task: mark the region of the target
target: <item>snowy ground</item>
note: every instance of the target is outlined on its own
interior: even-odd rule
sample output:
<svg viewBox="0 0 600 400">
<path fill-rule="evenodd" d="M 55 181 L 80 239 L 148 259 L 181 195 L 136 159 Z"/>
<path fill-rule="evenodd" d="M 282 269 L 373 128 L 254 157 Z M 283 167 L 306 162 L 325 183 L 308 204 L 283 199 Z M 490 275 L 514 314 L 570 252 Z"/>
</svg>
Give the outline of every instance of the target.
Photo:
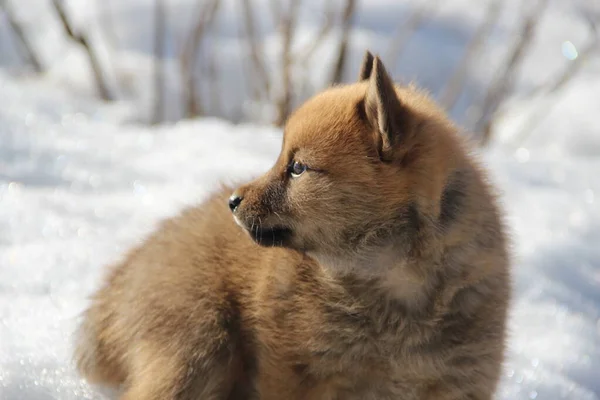
<svg viewBox="0 0 600 400">
<path fill-rule="evenodd" d="M 57 57 L 51 71 L 42 79 L 16 78 L 0 68 L 0 400 L 101 399 L 111 398 L 79 380 L 70 361 L 72 331 L 91 291 L 98 285 L 104 267 L 154 227 L 158 220 L 202 199 L 219 181 L 235 182 L 258 174 L 269 167 L 280 149 L 280 131 L 250 124 L 235 126 L 213 118 L 154 128 L 131 124 L 132 103 L 105 105 L 89 98 L 89 84 L 75 54 L 65 53 L 50 36 L 45 36 L 59 49 L 47 48 L 48 58 Z M 600 160 L 600 124 L 597 119 L 600 90 L 599 64 L 596 57 L 566 89 L 549 98 L 535 101 L 513 100 L 499 129 L 496 143 L 482 155 L 501 191 L 514 244 L 515 299 L 512 310 L 509 358 L 498 397 L 502 400 L 545 399 L 600 400 Z M 439 88 L 438 75 L 447 75 L 474 26 L 468 22 L 481 11 L 468 9 L 464 0 L 447 3 L 437 22 L 420 32 L 407 52 L 415 56 L 400 63 L 394 75 L 411 77 L 433 90 Z M 578 45 L 585 41 L 585 30 L 564 2 L 555 1 L 543 22 L 536 49 L 522 73 L 520 87 L 523 91 L 546 79 L 562 67 L 561 43 L 568 40 Z M 353 59 L 367 46 L 382 49 L 381 39 L 390 36 L 391 18 L 377 22 L 391 3 L 387 0 L 378 0 L 362 10 L 355 32 Z M 130 39 L 120 54 L 125 63 L 145 55 L 136 38 L 148 36 L 138 24 L 119 31 L 122 38 Z M 515 139 L 524 120 L 537 111 L 546 119 L 525 139 Z M 490 78 L 489 60 L 482 60 L 469 84 L 478 85 Z M 504 39 L 512 18 L 509 11 L 489 46 L 493 51 Z M 120 4 L 131 13 L 146 10 L 151 2 L 129 0 Z M 172 0 L 185 10 L 186 0 Z M 224 27 L 221 38 L 227 43 L 228 30 Z M 460 105 L 454 111 L 458 118 L 464 110 Z M 131 20 L 126 12 L 119 26 Z M 35 25 L 35 11 L 27 19 Z M 237 92 L 228 92 L 230 96 L 244 97 Z M 319 68 L 311 72 L 318 78 Z"/>
</svg>

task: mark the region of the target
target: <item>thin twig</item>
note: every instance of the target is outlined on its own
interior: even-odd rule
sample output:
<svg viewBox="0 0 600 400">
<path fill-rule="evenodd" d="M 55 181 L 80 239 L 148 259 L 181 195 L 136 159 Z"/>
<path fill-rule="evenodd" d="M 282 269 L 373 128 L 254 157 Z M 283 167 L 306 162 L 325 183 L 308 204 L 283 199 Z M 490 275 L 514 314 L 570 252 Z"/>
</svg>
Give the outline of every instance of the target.
<svg viewBox="0 0 600 400">
<path fill-rule="evenodd" d="M 476 134 L 481 134 L 481 138 L 480 142 L 483 147 L 489 142 L 491 136 L 493 123 L 493 118 L 496 111 L 511 91 L 513 90 L 514 82 L 518 70 L 532 42 L 536 28 L 548 4 L 548 0 L 539 0 L 537 4 L 523 22 L 519 35 L 519 40 L 515 44 L 509 53 L 510 55 L 502 70 L 497 73 L 496 77 L 490 86 L 482 102 L 473 130 Z"/>
<path fill-rule="evenodd" d="M 346 5 L 344 9 L 342 23 L 342 31 L 332 76 L 331 81 L 332 84 L 336 84 L 341 82 L 343 78 L 343 74 L 346 61 L 346 55 L 349 42 L 350 30 L 353 16 L 356 6 L 356 0 L 347 0 Z"/>
<path fill-rule="evenodd" d="M 241 0 L 242 8 L 242 12 L 244 19 L 244 23 L 247 43 L 249 47 L 250 55 L 254 73 L 258 75 L 258 86 L 255 92 L 255 100 L 259 101 L 261 94 L 261 89 L 266 100 L 270 97 L 271 90 L 270 79 L 264 61 L 264 55 L 255 30 L 255 21 L 253 12 L 254 8 L 250 0 Z"/>
<path fill-rule="evenodd" d="M 297 92 L 301 97 L 308 92 L 309 80 L 309 64 L 313 57 L 315 52 L 329 35 L 334 26 L 336 18 L 336 12 L 334 2 L 330 0 L 326 0 L 325 3 L 325 11 L 324 9 L 325 18 L 314 38 L 310 39 L 305 47 L 299 50 L 297 54 L 294 55 L 294 60 L 292 63 L 297 66 L 297 70 L 303 73 L 302 79 L 299 79 Z"/>
<path fill-rule="evenodd" d="M 579 72 L 591 54 L 597 51 L 600 44 L 600 38 L 597 23 L 595 20 L 588 18 L 587 20 L 590 30 L 590 37 L 587 42 L 578 53 L 575 59 L 567 63 L 562 72 L 554 78 L 545 83 L 538 86 L 529 93 L 524 96 L 526 97 L 535 97 L 541 94 L 548 95 L 556 92 L 563 88 L 571 79 L 575 75 Z"/>
<path fill-rule="evenodd" d="M 165 35 L 166 27 L 166 11 L 164 5 L 163 0 L 155 0 L 154 15 L 154 103 L 153 112 L 151 116 L 151 120 L 152 124 L 157 124 L 163 121 L 165 112 L 164 93 L 164 70 L 163 66 L 166 41 Z"/>
<path fill-rule="evenodd" d="M 211 100 L 210 105 L 210 109 L 211 115 L 220 115 L 221 107 L 221 94 L 219 88 L 219 77 L 217 65 L 217 57 L 212 56 L 207 56 L 207 68 L 208 86 L 208 90 L 209 96 Z"/>
<path fill-rule="evenodd" d="M 490 3 L 484 20 L 472 37 L 463 56 L 460 61 L 453 74 L 447 82 L 440 96 L 440 104 L 450 111 L 454 106 L 464 87 L 465 80 L 467 76 L 474 57 L 480 52 L 486 40 L 496 24 L 499 17 L 502 5 L 501 1 L 495 0 Z"/>
<path fill-rule="evenodd" d="M 568 63 L 561 73 L 554 78 L 549 80 L 547 83 L 539 86 L 526 96 L 529 98 L 539 96 L 549 96 L 555 94 L 565 87 L 580 70 L 585 64 L 589 57 L 600 49 L 600 39 L 597 28 L 596 23 L 590 20 L 592 35 L 586 44 L 578 54 L 576 58 Z M 549 113 L 555 105 L 556 101 L 552 102 L 545 102 L 544 107 L 540 106 L 529 116 L 515 137 L 513 142 L 515 146 L 519 147 L 527 140 L 534 130 Z"/>
<path fill-rule="evenodd" d="M 269 1 L 270 5 L 270 8 L 273 15 L 273 20 L 276 21 L 281 21 L 282 19 L 282 1 L 280 0 L 271 0 Z M 292 3 L 299 1 L 300 0 L 291 0 Z"/>
<path fill-rule="evenodd" d="M 121 87 L 128 85 L 124 78 L 115 65 L 118 44 L 119 40 L 115 23 L 113 11 L 109 0 L 101 0 L 96 2 L 96 6 L 98 7 L 98 14 L 100 14 L 99 22 L 106 44 L 106 66 L 114 72 L 115 86 L 116 84 L 114 96 L 119 98 Z"/>
<path fill-rule="evenodd" d="M 198 8 L 197 19 L 190 34 L 184 43 L 180 59 L 181 70 L 184 98 L 184 108 L 186 117 L 192 117 L 202 115 L 204 111 L 197 92 L 198 79 L 196 79 L 198 56 L 200 45 L 206 33 L 210 28 L 214 21 L 220 4 L 220 0 L 211 0 L 205 2 Z"/>
<path fill-rule="evenodd" d="M 291 48 L 294 36 L 299 4 L 299 0 L 292 0 L 288 11 L 281 19 L 282 55 L 282 75 L 283 85 L 281 95 L 277 102 L 277 116 L 275 122 L 276 126 L 282 126 L 290 113 L 292 96 L 292 79 L 291 75 L 292 59 Z"/>
<path fill-rule="evenodd" d="M 335 11 L 333 3 L 331 0 L 326 0 L 325 20 L 314 37 L 294 58 L 299 64 L 304 65 L 308 62 L 315 52 L 320 46 L 331 31 L 334 25 L 335 19 Z"/>
<path fill-rule="evenodd" d="M 8 2 L 5 0 L 0 0 L 0 9 L 4 10 L 10 29 L 12 30 L 15 36 L 19 50 L 26 59 L 32 66 L 36 73 L 41 73 L 44 69 L 41 62 L 36 53 L 33 46 L 29 41 L 25 33 L 20 24 L 9 8 Z"/>
<path fill-rule="evenodd" d="M 427 17 L 431 18 L 432 13 L 436 11 L 439 0 L 433 0 L 431 1 L 421 1 L 420 6 L 414 10 L 404 23 L 399 28 L 397 32 L 394 36 L 391 42 L 386 59 L 389 64 L 389 70 L 392 71 L 396 68 L 397 62 L 405 48 L 415 31 L 419 29 Z"/>
<path fill-rule="evenodd" d="M 68 37 L 69 37 L 74 41 L 80 44 L 85 50 L 88 56 L 99 94 L 103 100 L 109 101 L 113 100 L 113 96 L 110 92 L 106 83 L 99 60 L 86 35 L 82 32 L 75 32 L 66 14 L 64 7 L 60 0 L 52 0 L 52 3 L 58 15 L 64 30 Z"/>
<path fill-rule="evenodd" d="M 110 0 L 102 0 L 97 2 L 102 4 L 102 10 L 101 14 L 102 16 L 101 21 L 106 38 L 108 43 L 113 50 L 117 45 L 118 41 L 118 36 L 116 32 L 116 27 L 114 21 L 114 17 L 112 13 L 111 7 Z"/>
</svg>

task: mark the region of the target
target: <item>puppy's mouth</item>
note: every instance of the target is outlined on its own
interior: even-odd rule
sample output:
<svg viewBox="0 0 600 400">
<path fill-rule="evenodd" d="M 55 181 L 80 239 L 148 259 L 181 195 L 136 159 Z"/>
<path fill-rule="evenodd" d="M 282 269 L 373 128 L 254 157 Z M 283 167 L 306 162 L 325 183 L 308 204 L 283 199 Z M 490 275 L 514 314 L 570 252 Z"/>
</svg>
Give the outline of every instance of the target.
<svg viewBox="0 0 600 400">
<path fill-rule="evenodd" d="M 280 247 L 289 246 L 292 235 L 292 230 L 289 228 L 281 226 L 267 227 L 259 226 L 255 226 L 247 230 L 253 240 L 258 244 L 265 247 Z"/>
<path fill-rule="evenodd" d="M 234 219 L 237 225 L 244 229 L 257 244 L 266 247 L 290 247 L 293 235 L 293 231 L 289 228 L 282 225 L 277 225 L 270 227 L 263 226 L 258 224 L 250 225 L 250 226 L 243 222 L 241 219 L 234 215 Z"/>
</svg>

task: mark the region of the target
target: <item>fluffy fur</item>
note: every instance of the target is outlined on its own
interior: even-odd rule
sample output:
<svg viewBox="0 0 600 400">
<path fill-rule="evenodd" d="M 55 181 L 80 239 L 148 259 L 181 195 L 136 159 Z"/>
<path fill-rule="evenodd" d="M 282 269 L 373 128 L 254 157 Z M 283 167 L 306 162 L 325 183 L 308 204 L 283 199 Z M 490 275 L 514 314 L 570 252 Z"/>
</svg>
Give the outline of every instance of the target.
<svg viewBox="0 0 600 400">
<path fill-rule="evenodd" d="M 510 286 L 505 234 L 491 188 L 451 122 L 425 94 L 412 87 L 395 87 L 379 58 L 366 53 L 358 83 L 331 88 L 309 100 L 293 114 L 286 125 L 282 150 L 273 168 L 263 176 L 235 190 L 225 188 L 203 203 L 163 222 L 160 228 L 112 269 L 104 286 L 96 293 L 81 326 L 76 354 L 79 370 L 89 381 L 122 387 L 122 400 L 206 399 L 391 399 L 414 400 L 491 399 L 499 378 L 505 343 L 505 325 Z"/>
</svg>

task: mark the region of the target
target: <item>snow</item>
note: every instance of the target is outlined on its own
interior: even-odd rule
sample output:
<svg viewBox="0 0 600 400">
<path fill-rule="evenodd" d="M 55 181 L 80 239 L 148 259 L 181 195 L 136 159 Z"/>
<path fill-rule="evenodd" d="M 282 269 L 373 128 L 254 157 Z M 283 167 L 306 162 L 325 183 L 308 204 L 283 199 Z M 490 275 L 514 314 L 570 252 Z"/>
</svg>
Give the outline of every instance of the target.
<svg viewBox="0 0 600 400">
<path fill-rule="evenodd" d="M 0 62 L 0 399 L 112 399 L 115 395 L 102 388 L 90 387 L 77 376 L 71 361 L 71 336 L 89 296 L 98 285 L 106 265 L 118 259 L 128 247 L 142 239 L 160 219 L 172 215 L 186 205 L 197 203 L 221 182 L 236 183 L 267 170 L 280 150 L 281 131 L 256 124 L 233 125 L 215 117 L 153 127 L 134 122 L 149 101 L 149 92 L 108 105 L 95 100 L 81 54 L 59 38 L 51 23 L 36 24 L 37 18 L 49 10 L 41 6 L 23 16 L 29 27 L 49 38 L 43 54 L 53 68 L 41 78 L 15 77 L 16 62 L 4 43 L 0 15 L 0 53 L 8 56 Z M 539 100 L 516 96 L 508 104 L 491 147 L 480 154 L 499 188 L 513 242 L 515 294 L 511 311 L 509 352 L 498 400 L 543 399 L 600 399 L 600 181 L 600 124 L 597 119 L 600 85 L 597 56 L 561 91 Z M 416 33 L 393 75 L 414 80 L 437 93 L 484 11 L 470 7 L 468 0 L 453 0 L 436 9 L 435 20 Z M 568 62 L 562 52 L 567 41 L 577 48 L 586 41 L 586 32 L 569 2 L 554 1 L 541 23 L 540 34 L 517 83 L 520 94 L 551 77 Z M 132 0 L 108 3 L 117 10 L 114 22 L 121 47 L 116 50 L 117 70 L 133 79 L 133 87 L 143 88 L 149 74 L 147 38 L 152 1 Z M 413 3 L 378 0 L 360 7 L 350 58 L 357 61 L 366 46 L 382 52 L 398 21 L 392 15 Z M 237 83 L 235 29 L 229 9 L 215 41 L 227 60 L 223 102 L 247 111 L 243 91 L 231 90 Z M 519 5 L 510 0 L 495 34 L 490 40 L 487 57 L 479 62 L 468 84 L 475 89 L 462 97 L 475 96 L 492 75 L 490 64 L 497 61 Z M 318 28 L 309 16 L 317 3 L 311 0 L 301 22 L 302 40 L 309 40 Z M 100 11 L 72 3 L 73 16 L 84 24 Z M 190 14 L 192 1 L 173 0 L 173 19 Z M 315 64 L 309 71 L 313 89 L 323 78 L 324 65 Z M 533 114 L 542 116 L 536 129 L 524 136 L 521 131 Z M 327 63 L 333 43 L 326 42 L 314 57 Z M 452 113 L 460 121 L 469 100 L 464 97 Z M 272 27 L 265 26 L 264 43 L 274 42 Z M 277 44 L 267 51 L 275 60 Z M 356 65 L 347 74 L 354 77 Z M 178 89 L 173 77 L 174 97 Z"/>
</svg>

